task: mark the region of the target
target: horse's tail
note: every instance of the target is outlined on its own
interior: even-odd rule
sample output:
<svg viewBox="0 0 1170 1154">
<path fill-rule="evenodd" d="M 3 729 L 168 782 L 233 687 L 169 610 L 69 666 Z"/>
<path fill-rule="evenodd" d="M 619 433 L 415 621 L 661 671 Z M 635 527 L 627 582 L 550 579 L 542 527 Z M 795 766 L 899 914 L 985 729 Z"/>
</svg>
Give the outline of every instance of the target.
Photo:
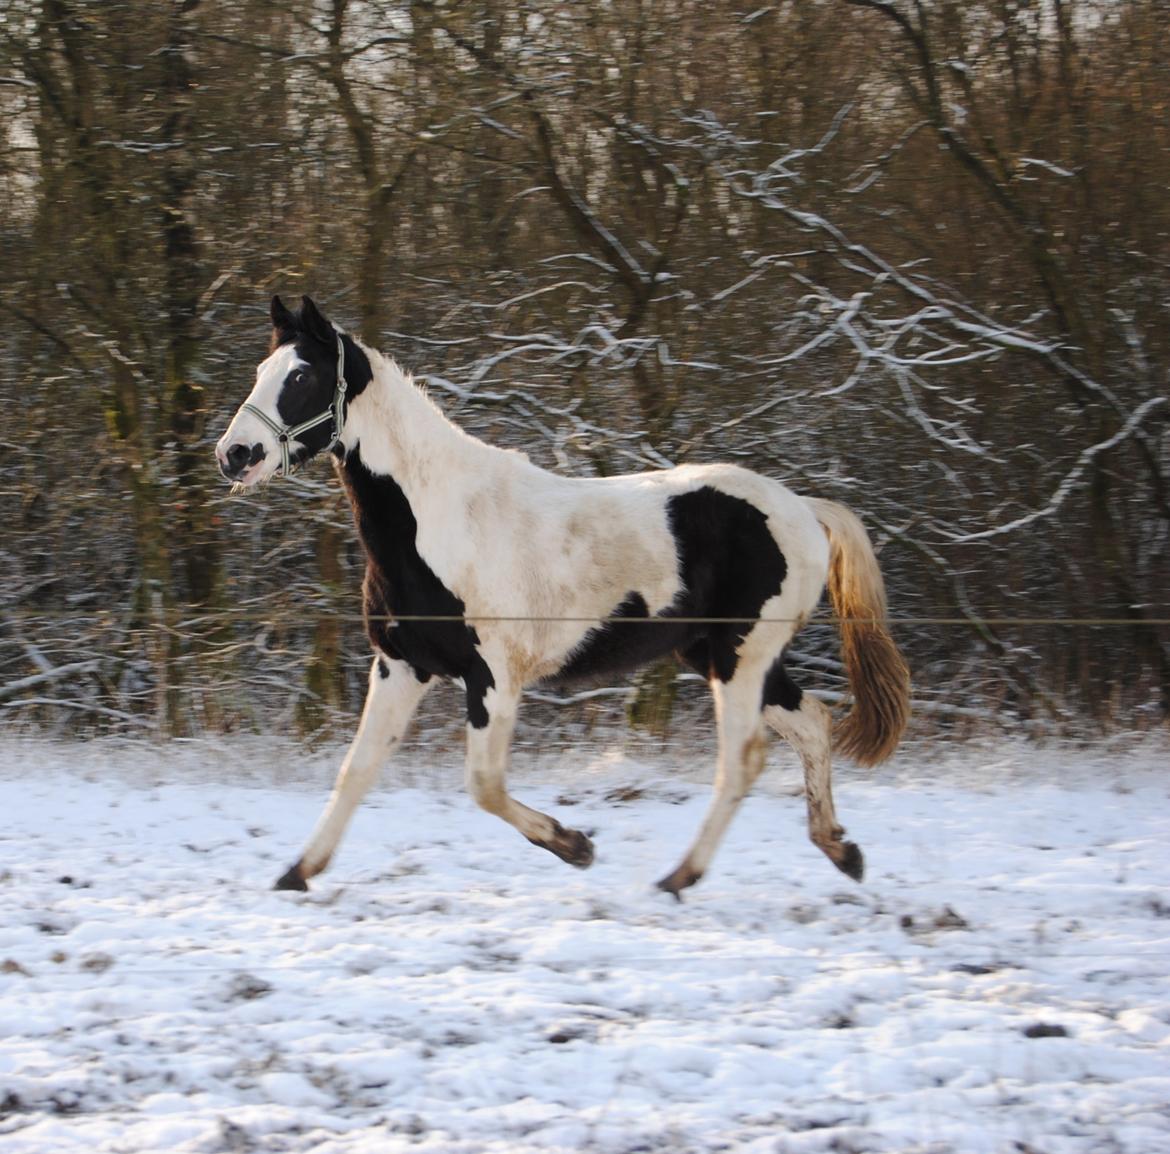
<svg viewBox="0 0 1170 1154">
<path fill-rule="evenodd" d="M 847 508 L 830 500 L 808 499 L 830 542 L 830 562 L 827 588 L 832 606 L 839 620 L 843 658 L 853 699 L 851 710 L 834 728 L 834 748 L 865 767 L 883 761 L 894 752 L 907 725 L 910 711 L 910 673 L 887 627 L 885 585 L 868 535 L 861 521 Z"/>
</svg>

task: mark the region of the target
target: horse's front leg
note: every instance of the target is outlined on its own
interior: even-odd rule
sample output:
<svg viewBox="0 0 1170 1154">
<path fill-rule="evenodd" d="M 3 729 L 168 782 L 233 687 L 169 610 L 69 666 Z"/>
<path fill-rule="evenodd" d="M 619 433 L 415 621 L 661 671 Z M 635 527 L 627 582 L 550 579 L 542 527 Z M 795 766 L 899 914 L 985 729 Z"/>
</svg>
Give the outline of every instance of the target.
<svg viewBox="0 0 1170 1154">
<path fill-rule="evenodd" d="M 481 710 L 471 710 L 472 718 L 467 727 L 466 779 L 468 788 L 478 806 L 510 823 L 532 843 L 548 850 L 563 860 L 582 869 L 592 864 L 594 853 L 592 843 L 584 833 L 564 827 L 554 819 L 515 800 L 507 793 L 506 776 L 510 758 L 510 744 L 515 723 L 519 694 L 490 688 L 482 700 L 487 716 L 484 724 Z"/>
<path fill-rule="evenodd" d="M 326 868 L 354 811 L 376 779 L 389 753 L 400 740 L 421 699 L 429 687 L 430 679 L 423 681 L 408 663 L 378 656 L 371 669 L 367 696 L 358 730 L 342 764 L 331 796 L 300 858 L 275 884 L 275 889 L 307 891 L 307 880 Z"/>
</svg>

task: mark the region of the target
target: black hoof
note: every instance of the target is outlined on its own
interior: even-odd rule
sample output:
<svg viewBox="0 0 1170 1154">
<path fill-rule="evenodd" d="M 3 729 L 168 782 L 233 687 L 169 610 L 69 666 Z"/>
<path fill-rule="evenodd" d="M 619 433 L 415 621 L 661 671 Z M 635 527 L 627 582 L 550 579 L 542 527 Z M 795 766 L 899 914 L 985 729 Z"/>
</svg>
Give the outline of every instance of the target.
<svg viewBox="0 0 1170 1154">
<path fill-rule="evenodd" d="M 656 884 L 657 888 L 672 895 L 677 901 L 682 902 L 681 891 L 697 883 L 703 877 L 702 872 L 681 864 L 670 874 L 660 880 Z"/>
<path fill-rule="evenodd" d="M 594 847 L 589 837 L 580 831 L 566 829 L 555 822 L 554 839 L 548 842 L 530 839 L 532 843 L 545 849 L 567 863 L 581 869 L 587 868 L 594 862 Z"/>
<path fill-rule="evenodd" d="M 841 872 L 858 882 L 863 880 L 865 867 L 863 853 L 856 844 L 851 842 L 844 842 L 843 847 L 843 854 L 840 860 L 835 860 L 834 863 Z"/>
<path fill-rule="evenodd" d="M 594 860 L 594 847 L 590 838 L 579 831 L 568 831 L 568 843 L 562 856 L 565 861 L 577 868 L 584 869 L 590 867 Z"/>
<path fill-rule="evenodd" d="M 554 842 L 544 846 L 568 864 L 580 869 L 588 868 L 594 861 L 594 847 L 589 837 L 580 831 L 567 829 L 557 825 Z"/>
<path fill-rule="evenodd" d="M 275 883 L 273 889 L 279 891 L 286 891 L 307 892 L 309 888 L 306 881 L 300 871 L 300 863 L 298 862 L 287 870 Z"/>
</svg>

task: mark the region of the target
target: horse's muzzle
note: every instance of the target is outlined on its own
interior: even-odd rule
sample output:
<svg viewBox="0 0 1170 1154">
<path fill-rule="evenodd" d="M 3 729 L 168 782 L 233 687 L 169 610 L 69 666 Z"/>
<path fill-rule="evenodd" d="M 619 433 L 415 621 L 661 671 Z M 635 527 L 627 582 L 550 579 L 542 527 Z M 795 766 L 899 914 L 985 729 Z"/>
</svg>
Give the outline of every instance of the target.
<svg viewBox="0 0 1170 1154">
<path fill-rule="evenodd" d="M 266 457 L 266 451 L 261 443 L 250 444 L 236 443 L 223 450 L 217 448 L 217 459 L 221 473 L 228 480 L 237 481 L 249 469 L 261 462 Z"/>
</svg>

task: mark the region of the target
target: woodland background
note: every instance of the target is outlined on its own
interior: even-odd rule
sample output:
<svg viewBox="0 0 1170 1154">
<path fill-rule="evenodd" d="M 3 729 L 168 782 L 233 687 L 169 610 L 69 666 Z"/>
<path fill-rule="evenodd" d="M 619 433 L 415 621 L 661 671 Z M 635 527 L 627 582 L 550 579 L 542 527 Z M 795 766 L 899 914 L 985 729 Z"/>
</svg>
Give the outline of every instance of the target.
<svg viewBox="0 0 1170 1154">
<path fill-rule="evenodd" d="M 1163 0 L 795 0 L 757 6 L 696 0 L 352 2 L 6 0 L 0 7 L 0 443 L 0 716 L 9 724 L 183 734 L 251 730 L 330 734 L 360 703 L 369 658 L 358 615 L 361 560 L 344 500 L 324 463 L 245 498 L 229 498 L 211 451 L 266 352 L 268 296 L 311 293 L 335 319 L 411 368 L 456 421 L 547 466 L 586 475 L 730 458 L 856 508 L 877 540 L 922 716 L 945 726 L 993 720 L 1065 731 L 1164 725 L 1170 707 L 1168 374 L 1170 363 L 1170 5 Z M 571 721 L 543 694 L 533 704 L 578 729 L 628 717 L 658 740 L 679 730 L 696 687 L 656 669 L 630 690 L 576 696 Z M 800 636 L 798 678 L 840 692 L 833 630 L 823 622 Z"/>
</svg>

